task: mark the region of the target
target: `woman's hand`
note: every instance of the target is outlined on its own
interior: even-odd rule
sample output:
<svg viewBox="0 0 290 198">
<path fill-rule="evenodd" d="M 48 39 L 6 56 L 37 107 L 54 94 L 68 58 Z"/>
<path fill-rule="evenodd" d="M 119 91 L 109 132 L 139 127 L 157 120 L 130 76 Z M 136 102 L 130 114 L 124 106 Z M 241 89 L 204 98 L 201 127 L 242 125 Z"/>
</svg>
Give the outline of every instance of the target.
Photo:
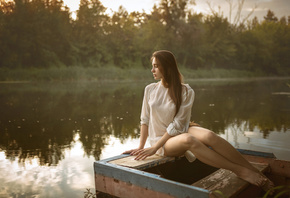
<svg viewBox="0 0 290 198">
<path fill-rule="evenodd" d="M 140 149 L 135 151 L 130 154 L 132 155 L 136 155 L 135 161 L 136 160 L 143 160 L 147 158 L 147 157 L 152 155 L 156 153 L 157 151 L 158 150 L 154 147 L 148 147 L 150 148 Z"/>
<path fill-rule="evenodd" d="M 126 154 L 135 155 L 133 154 L 140 150 L 143 150 L 139 148 L 136 149 L 134 149 L 128 150 L 122 153 L 122 154 Z"/>
<path fill-rule="evenodd" d="M 159 148 L 160 148 L 165 144 L 167 140 L 171 138 L 171 137 L 166 131 L 162 137 L 162 138 L 158 140 L 158 142 L 151 147 L 143 149 L 137 149 L 130 153 L 132 155 L 136 155 L 135 161 L 136 160 L 143 160 L 147 158 L 147 157 L 152 155 L 156 153 Z"/>
<path fill-rule="evenodd" d="M 135 160 L 143 160 L 147 158 L 147 157 L 152 155 L 156 153 L 157 151 L 158 150 L 153 147 L 149 147 L 149 148 L 144 149 L 136 148 L 138 149 L 133 149 L 123 152 L 123 154 L 128 154 L 136 156 Z"/>
</svg>

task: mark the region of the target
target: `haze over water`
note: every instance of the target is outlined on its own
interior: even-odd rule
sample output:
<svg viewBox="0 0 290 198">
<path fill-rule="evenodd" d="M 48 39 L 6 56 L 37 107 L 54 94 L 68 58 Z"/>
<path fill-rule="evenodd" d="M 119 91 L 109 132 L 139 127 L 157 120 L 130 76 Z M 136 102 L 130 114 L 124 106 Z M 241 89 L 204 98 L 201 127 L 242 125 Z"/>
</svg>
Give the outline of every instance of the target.
<svg viewBox="0 0 290 198">
<path fill-rule="evenodd" d="M 144 87 L 149 83 L 109 83 L 105 84 L 87 83 L 0 84 L 0 172 L 0 197 L 82 197 L 87 188 L 94 192 L 93 161 L 119 155 L 122 151 L 138 146 L 139 120 Z M 289 80 L 256 80 L 251 81 L 189 81 L 190 86 L 195 90 L 196 96 L 192 113 L 192 120 L 214 131 L 238 148 L 268 152 L 272 152 L 280 159 L 290 160 L 289 154 L 290 150 L 289 141 L 290 136 L 289 119 L 290 103 Z"/>
</svg>

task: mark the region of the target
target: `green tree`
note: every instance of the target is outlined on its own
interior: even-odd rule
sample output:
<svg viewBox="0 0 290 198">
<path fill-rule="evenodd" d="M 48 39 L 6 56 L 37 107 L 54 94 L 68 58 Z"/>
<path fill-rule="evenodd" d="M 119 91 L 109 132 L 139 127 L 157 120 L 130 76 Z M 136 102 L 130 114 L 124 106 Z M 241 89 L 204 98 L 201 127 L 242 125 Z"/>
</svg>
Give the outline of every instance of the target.
<svg viewBox="0 0 290 198">
<path fill-rule="evenodd" d="M 268 11 L 267 16 L 263 17 L 266 19 L 262 23 L 257 25 L 251 29 L 242 33 L 239 38 L 240 45 L 238 53 L 239 55 L 238 60 L 241 64 L 241 68 L 259 70 L 263 71 L 269 74 L 275 75 L 289 72 L 289 62 L 290 60 L 288 55 L 290 50 L 289 41 L 290 43 L 290 31 L 289 26 L 282 22 L 277 23 L 276 18 L 272 11 Z"/>
<path fill-rule="evenodd" d="M 134 62 L 137 60 L 135 55 L 136 51 L 135 44 L 136 35 L 138 28 L 134 20 L 133 15 L 129 15 L 127 11 L 120 5 L 118 12 L 114 12 L 109 25 L 105 32 L 109 35 L 106 43 L 109 48 L 111 55 L 113 63 L 117 66 L 123 68 L 130 66 Z"/>
<path fill-rule="evenodd" d="M 232 32 L 234 31 L 227 19 L 221 16 L 216 15 L 206 16 L 204 23 L 205 28 L 203 48 L 205 49 L 205 53 L 204 58 L 206 60 L 205 65 L 207 67 L 212 67 L 229 68 L 233 66 L 233 62 L 232 61 L 236 54 L 236 48 L 235 46 Z"/>
<path fill-rule="evenodd" d="M 142 61 L 142 66 L 146 68 L 150 67 L 150 57 L 153 51 L 161 49 L 166 49 L 166 44 L 168 37 L 168 31 L 167 31 L 165 26 L 161 21 L 161 15 L 156 5 L 155 5 L 150 15 L 144 15 L 145 20 L 144 21 L 141 25 L 138 31 L 137 36 L 136 44 L 140 53 L 141 63 Z"/>
<path fill-rule="evenodd" d="M 69 54 L 70 52 L 70 44 L 67 38 L 67 33 L 70 27 L 69 22 L 69 12 L 63 5 L 63 1 L 45 1 L 37 0 L 29 1 L 15 0 L 13 4 L 9 8 L 9 12 L 6 12 L 4 19 L 3 28 L 0 35 L 0 41 L 4 50 L 1 52 L 2 66 L 13 68 L 14 67 L 46 67 L 50 65 L 55 65 L 70 64 Z"/>
<path fill-rule="evenodd" d="M 182 64 L 183 65 L 190 68 L 194 69 L 199 68 L 203 66 L 205 62 L 205 49 L 203 43 L 204 43 L 204 39 L 203 35 L 205 32 L 205 27 L 203 23 L 203 18 L 205 17 L 201 14 L 199 14 L 194 13 L 188 15 L 187 23 L 186 23 L 182 26 L 181 26 L 179 30 L 181 35 L 181 38 L 179 42 L 179 46 L 183 46 L 177 49 L 178 58 Z"/>
<path fill-rule="evenodd" d="M 104 41 L 106 39 L 105 34 L 105 27 L 107 26 L 108 16 L 105 15 L 106 8 L 103 6 L 99 0 L 81 0 L 79 9 L 77 13 L 77 18 L 74 24 L 74 40 L 75 46 L 77 50 L 78 64 L 81 64 L 85 66 L 99 66 L 104 63 L 108 62 L 106 52 L 107 50 L 105 46 Z"/>
<path fill-rule="evenodd" d="M 182 0 L 175 1 L 171 0 L 162 0 L 158 6 L 155 4 L 150 15 L 148 15 L 141 27 L 138 36 L 138 43 L 142 43 L 140 45 L 142 53 L 142 62 L 143 66 L 148 66 L 149 62 L 148 61 L 153 50 L 163 49 L 167 49 L 173 51 L 176 55 L 178 60 L 182 63 L 184 63 L 186 58 L 188 55 L 186 46 L 181 48 L 182 44 L 186 43 L 190 43 L 190 40 L 185 41 L 190 35 L 191 30 L 189 30 L 186 22 L 188 14 L 189 16 L 188 7 L 189 5 L 194 3 L 194 1 Z"/>
<path fill-rule="evenodd" d="M 278 19 L 275 15 L 273 11 L 269 10 L 268 11 L 266 16 L 264 16 L 265 21 L 270 22 L 277 22 L 278 20 Z"/>
<path fill-rule="evenodd" d="M 280 18 L 279 23 L 284 24 L 282 25 L 287 25 L 287 21 L 285 16 L 284 16 Z"/>
<path fill-rule="evenodd" d="M 188 8 L 196 2 L 192 0 L 161 0 L 158 5 L 154 5 L 150 14 L 137 12 L 129 13 L 122 7 L 111 15 L 106 14 L 106 9 L 99 0 L 81 0 L 76 20 L 72 20 L 70 11 L 64 5 L 62 0 L 16 0 L 7 2 L 0 0 L 0 66 L 12 68 L 21 67 L 42 67 L 79 65 L 89 67 L 96 67 L 112 65 L 122 68 L 142 66 L 146 67 L 150 66 L 150 57 L 153 50 L 166 49 L 173 51 L 179 63 L 190 68 L 221 68 L 254 69 L 277 75 L 290 70 L 286 68 L 289 66 L 289 18 L 283 17 L 279 20 L 270 9 L 260 23 L 256 17 L 245 25 L 244 21 L 248 18 L 241 19 L 240 11 L 242 10 L 243 0 L 238 5 L 238 12 L 232 24 L 222 13 L 213 11 L 211 15 L 197 14 Z M 228 0 L 230 10 L 234 8 L 232 0 Z"/>
<path fill-rule="evenodd" d="M 252 29 L 256 27 L 258 24 L 259 26 L 259 21 L 257 17 L 256 16 L 250 21 L 249 21 L 248 25 L 248 29 Z"/>
</svg>

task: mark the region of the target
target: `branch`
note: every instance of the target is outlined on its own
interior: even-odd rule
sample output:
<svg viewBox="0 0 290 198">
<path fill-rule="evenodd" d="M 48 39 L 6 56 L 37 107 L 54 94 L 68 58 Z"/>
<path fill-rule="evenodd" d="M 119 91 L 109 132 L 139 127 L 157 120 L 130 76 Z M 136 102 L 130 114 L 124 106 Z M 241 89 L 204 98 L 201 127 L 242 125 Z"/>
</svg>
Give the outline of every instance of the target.
<svg viewBox="0 0 290 198">
<path fill-rule="evenodd" d="M 225 0 L 229 5 L 229 22 L 231 23 L 232 12 L 233 8 L 233 0 Z"/>
<path fill-rule="evenodd" d="M 213 9 L 210 2 L 208 1 L 206 1 L 207 4 L 210 10 L 213 15 L 216 15 L 217 12 Z"/>
<path fill-rule="evenodd" d="M 257 7 L 258 7 L 256 3 L 255 5 L 250 12 L 243 20 L 241 23 L 244 24 L 247 19 L 248 21 L 248 19 L 254 12 Z"/>
</svg>

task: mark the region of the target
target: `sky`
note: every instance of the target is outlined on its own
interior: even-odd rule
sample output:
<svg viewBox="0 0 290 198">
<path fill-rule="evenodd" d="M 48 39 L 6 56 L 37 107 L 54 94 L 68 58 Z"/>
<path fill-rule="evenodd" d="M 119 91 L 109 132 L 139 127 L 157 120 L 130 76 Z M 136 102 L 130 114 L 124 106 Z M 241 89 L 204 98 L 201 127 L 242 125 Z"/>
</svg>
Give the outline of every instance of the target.
<svg viewBox="0 0 290 198">
<path fill-rule="evenodd" d="M 242 17 L 245 18 L 252 9 L 256 6 L 255 12 L 250 16 L 252 17 L 257 16 L 259 20 L 262 20 L 264 15 L 266 15 L 268 10 L 271 9 L 279 19 L 283 16 L 289 17 L 290 13 L 290 0 L 245 0 L 242 12 Z M 137 11 L 142 12 L 143 10 L 147 13 L 150 13 L 154 4 L 158 4 L 160 0 L 100 0 L 107 9 L 107 13 L 112 13 L 112 11 L 118 11 L 119 6 L 121 5 L 129 12 Z M 192 7 L 197 13 L 201 12 L 205 14 L 209 14 L 211 13 L 207 2 L 210 2 L 211 7 L 217 10 L 220 8 L 224 15 L 224 16 L 229 17 L 229 5 L 226 0 L 195 0 L 196 5 Z M 73 13 L 73 17 L 75 17 L 75 12 L 78 8 L 79 0 L 64 0 L 64 3 L 70 8 Z M 233 1 L 233 5 L 237 5 L 237 0 L 230 0 Z M 232 13 L 232 17 L 236 16 Z M 233 10 L 235 13 L 236 9 Z"/>
</svg>

